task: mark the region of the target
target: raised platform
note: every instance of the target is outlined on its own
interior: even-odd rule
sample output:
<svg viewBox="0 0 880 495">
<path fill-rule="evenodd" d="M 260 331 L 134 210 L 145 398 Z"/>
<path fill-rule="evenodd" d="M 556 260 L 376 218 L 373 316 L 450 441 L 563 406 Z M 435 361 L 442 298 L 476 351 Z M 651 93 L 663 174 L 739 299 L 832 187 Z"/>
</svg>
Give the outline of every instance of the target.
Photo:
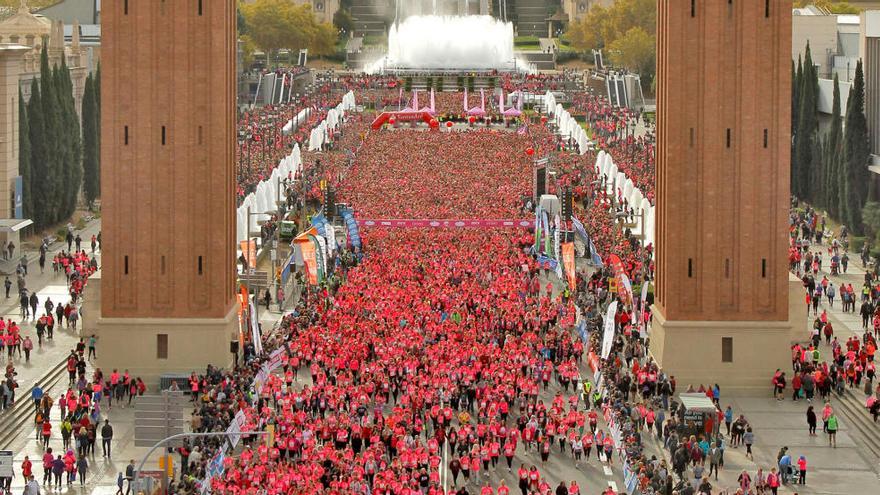
<svg viewBox="0 0 880 495">
<path fill-rule="evenodd" d="M 230 350 L 230 342 L 239 339 L 238 307 L 232 307 L 224 318 L 102 318 L 100 310 L 101 276 L 90 278 L 86 290 L 83 326 L 97 336 L 101 351 L 96 365 L 108 373 L 114 369 L 122 370 L 129 369 L 150 384 L 157 384 L 161 374 L 170 372 L 187 373 L 194 371 L 203 374 L 208 364 L 229 368 L 234 360 Z"/>
</svg>

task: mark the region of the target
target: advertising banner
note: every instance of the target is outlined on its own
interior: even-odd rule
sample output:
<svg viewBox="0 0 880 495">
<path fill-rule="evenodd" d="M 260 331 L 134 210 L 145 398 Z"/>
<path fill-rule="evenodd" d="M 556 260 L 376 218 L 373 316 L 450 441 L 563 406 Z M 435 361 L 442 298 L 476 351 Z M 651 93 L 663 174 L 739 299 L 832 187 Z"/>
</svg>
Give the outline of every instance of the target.
<svg viewBox="0 0 880 495">
<path fill-rule="evenodd" d="M 601 351 L 601 358 L 606 359 L 610 354 L 614 338 L 615 330 L 615 317 L 617 310 L 618 302 L 614 301 L 609 306 L 604 319 L 604 330 Z"/>
</svg>

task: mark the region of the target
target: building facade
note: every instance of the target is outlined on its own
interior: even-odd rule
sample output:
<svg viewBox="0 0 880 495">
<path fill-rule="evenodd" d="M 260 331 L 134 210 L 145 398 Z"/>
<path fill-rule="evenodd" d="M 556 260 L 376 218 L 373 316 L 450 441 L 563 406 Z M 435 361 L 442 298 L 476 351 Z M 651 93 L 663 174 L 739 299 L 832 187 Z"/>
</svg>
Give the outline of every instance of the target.
<svg viewBox="0 0 880 495">
<path fill-rule="evenodd" d="M 658 4 L 657 91 L 657 203 L 656 300 L 650 350 L 663 368 L 684 384 L 714 382 L 739 386 L 764 386 L 775 368 L 785 364 L 790 336 L 790 286 L 787 266 L 790 146 L 790 109 L 791 3 L 784 0 L 739 2 L 660 0 Z"/>
<path fill-rule="evenodd" d="M 85 311 L 100 316 L 93 324 L 106 349 L 100 364 L 106 368 L 136 368 L 153 377 L 164 369 L 188 370 L 202 368 L 208 363 L 230 363 L 230 341 L 238 339 L 235 287 L 234 185 L 236 9 L 235 0 L 188 0 L 171 2 L 108 1 L 103 5 L 102 24 L 105 41 L 102 57 L 102 212 L 103 252 L 101 273 L 86 299 L 100 302 L 100 311 Z"/>
</svg>

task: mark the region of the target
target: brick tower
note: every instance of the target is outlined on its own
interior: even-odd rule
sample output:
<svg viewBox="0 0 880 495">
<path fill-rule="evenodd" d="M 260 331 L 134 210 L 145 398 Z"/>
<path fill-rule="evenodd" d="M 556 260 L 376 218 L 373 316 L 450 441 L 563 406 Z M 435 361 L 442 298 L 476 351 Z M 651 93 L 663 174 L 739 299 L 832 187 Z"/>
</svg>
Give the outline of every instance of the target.
<svg viewBox="0 0 880 495">
<path fill-rule="evenodd" d="M 656 301 L 650 349 L 665 371 L 683 384 L 718 383 L 738 386 L 765 386 L 776 367 L 785 365 L 793 323 L 789 319 L 790 293 L 799 298 L 798 315 L 802 312 L 802 297 L 790 285 L 787 263 L 789 198 L 791 6 L 786 0 L 662 0 L 658 1 L 657 90 L 657 259 Z"/>
<path fill-rule="evenodd" d="M 105 1 L 102 13 L 102 178 L 102 273 L 94 291 L 100 292 L 100 312 L 91 311 L 103 348 L 101 367 L 129 368 L 152 377 L 167 369 L 183 371 L 202 369 L 208 362 L 221 365 L 230 362 L 229 343 L 237 333 L 237 315 L 234 290 L 235 275 L 234 188 L 236 9 L 235 0 Z"/>
</svg>

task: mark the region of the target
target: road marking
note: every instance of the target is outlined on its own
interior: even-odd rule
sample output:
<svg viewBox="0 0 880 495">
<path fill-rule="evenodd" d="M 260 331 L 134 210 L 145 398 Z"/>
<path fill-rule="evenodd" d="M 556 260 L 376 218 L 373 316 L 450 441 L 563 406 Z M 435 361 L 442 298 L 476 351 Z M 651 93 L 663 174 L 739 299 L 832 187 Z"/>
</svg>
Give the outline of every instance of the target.
<svg viewBox="0 0 880 495">
<path fill-rule="evenodd" d="M 618 491 L 616 483 L 613 481 L 608 481 L 608 486 L 615 492 L 617 492 Z"/>
<path fill-rule="evenodd" d="M 605 475 L 607 476 L 611 476 L 613 475 L 613 471 L 612 470 L 609 466 L 605 465 L 603 465 L 603 470 Z"/>
</svg>

